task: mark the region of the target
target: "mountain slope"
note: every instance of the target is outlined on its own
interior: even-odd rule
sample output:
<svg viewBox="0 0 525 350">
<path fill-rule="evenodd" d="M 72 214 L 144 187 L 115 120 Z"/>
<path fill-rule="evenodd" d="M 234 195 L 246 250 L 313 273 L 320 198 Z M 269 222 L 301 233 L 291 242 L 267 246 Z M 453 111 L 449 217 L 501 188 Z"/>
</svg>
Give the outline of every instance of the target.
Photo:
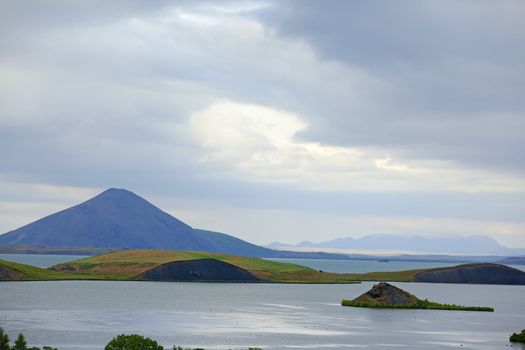
<svg viewBox="0 0 525 350">
<path fill-rule="evenodd" d="M 195 229 L 156 207 L 136 194 L 123 189 L 109 189 L 89 200 L 73 207 L 48 216 L 0 236 L 0 245 L 20 246 L 24 245 L 56 248 L 73 247 L 119 248 L 136 249 L 166 249 L 236 254 L 244 256 L 269 257 L 320 258 L 343 259 L 348 257 L 338 254 L 285 252 L 261 247 L 222 233 Z"/>
<path fill-rule="evenodd" d="M 192 228 L 154 206 L 142 198 L 129 191 L 121 189 L 110 189 L 87 201 L 65 210 L 43 218 L 4 235 L 0 236 L 0 244 L 25 244 L 52 247 L 70 247 L 75 246 L 104 247 L 148 248 L 163 247 L 177 249 L 189 249 L 193 243 L 206 248 L 210 243 L 193 236 Z"/>
</svg>

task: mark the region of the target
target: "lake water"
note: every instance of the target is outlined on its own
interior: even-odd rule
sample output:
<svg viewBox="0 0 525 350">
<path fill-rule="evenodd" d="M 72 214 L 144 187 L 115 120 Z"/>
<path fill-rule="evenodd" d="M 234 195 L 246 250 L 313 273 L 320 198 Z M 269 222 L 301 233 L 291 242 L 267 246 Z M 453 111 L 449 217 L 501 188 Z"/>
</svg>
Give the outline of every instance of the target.
<svg viewBox="0 0 525 350">
<path fill-rule="evenodd" d="M 27 264 L 31 265 L 45 268 L 61 263 L 79 259 L 83 258 L 88 256 L 78 255 L 62 255 L 40 254 L 0 254 L 0 259 L 20 263 Z"/>
<path fill-rule="evenodd" d="M 442 302 L 495 307 L 495 313 L 424 310 L 382 310 L 343 307 L 339 305 L 341 299 L 355 297 L 372 287 L 371 283 L 347 285 L 228 284 L 83 281 L 61 281 L 57 282 L 0 282 L 0 325 L 13 339 L 20 330 L 26 335 L 30 345 L 52 345 L 62 350 L 85 349 L 102 349 L 111 338 L 121 333 L 139 333 L 156 339 L 164 345 L 200 346 L 209 349 L 238 349 L 257 346 L 267 349 L 460 349 L 492 350 L 509 348 L 508 335 L 525 327 L 525 286 L 455 285 L 411 283 L 394 283 L 420 297 Z"/>
<path fill-rule="evenodd" d="M 255 345 L 267 349 L 485 349 L 507 349 L 512 346 L 507 340 L 511 333 L 525 328 L 525 286 L 456 285 L 412 283 L 394 283 L 420 297 L 446 303 L 495 307 L 495 313 L 412 310 L 380 310 L 343 307 L 339 305 L 341 298 L 351 299 L 371 288 L 372 283 L 349 285 L 226 284 L 83 281 L 62 281 L 58 282 L 0 282 L 0 326 L 6 330 L 12 339 L 21 331 L 26 335 L 30 345 L 52 345 L 62 350 L 85 349 L 102 349 L 111 338 L 121 333 L 139 333 L 156 339 L 165 346 L 177 345 L 218 349 L 240 349 Z M 326 271 L 343 272 L 392 271 L 428 267 L 445 266 L 446 263 L 347 261 L 284 259 L 283 261 L 297 263 Z M 80 258 L 84 256 L 0 254 L 0 258 L 45 267 Z"/>
</svg>

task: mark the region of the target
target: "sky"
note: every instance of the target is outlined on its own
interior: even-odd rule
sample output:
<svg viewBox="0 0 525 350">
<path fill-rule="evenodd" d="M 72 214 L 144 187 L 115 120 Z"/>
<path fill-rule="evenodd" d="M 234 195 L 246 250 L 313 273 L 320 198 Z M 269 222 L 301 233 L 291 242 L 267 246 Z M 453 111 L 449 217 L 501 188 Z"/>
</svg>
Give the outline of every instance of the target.
<svg viewBox="0 0 525 350">
<path fill-rule="evenodd" d="M 110 187 L 130 189 L 193 227 L 225 232 L 255 243 L 323 241 L 345 236 L 358 237 L 369 234 L 418 234 L 427 236 L 485 234 L 510 247 L 525 247 L 525 1 L 486 1 L 240 1 L 17 1 L 0 1 L 0 234 L 85 200 Z"/>
</svg>

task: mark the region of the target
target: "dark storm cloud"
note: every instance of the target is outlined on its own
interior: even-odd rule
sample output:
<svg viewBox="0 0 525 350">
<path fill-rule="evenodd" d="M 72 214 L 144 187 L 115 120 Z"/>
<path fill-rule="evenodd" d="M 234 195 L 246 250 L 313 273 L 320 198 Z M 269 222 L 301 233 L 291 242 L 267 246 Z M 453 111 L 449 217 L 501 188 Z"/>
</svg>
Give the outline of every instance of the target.
<svg viewBox="0 0 525 350">
<path fill-rule="evenodd" d="M 279 34 L 304 40 L 314 45 L 320 55 L 367 72 L 385 83 L 384 89 L 361 92 L 367 101 L 364 108 L 359 100 L 333 101 L 333 105 L 323 104 L 314 110 L 319 116 L 314 126 L 304 137 L 347 145 L 384 145 L 396 147 L 410 155 L 447 159 L 484 168 L 496 167 L 524 171 L 525 160 L 520 149 L 525 149 L 524 125 L 525 106 L 525 3 L 518 1 L 489 2 L 485 1 L 366 1 L 287 1 L 264 11 L 261 18 L 277 29 Z"/>
</svg>

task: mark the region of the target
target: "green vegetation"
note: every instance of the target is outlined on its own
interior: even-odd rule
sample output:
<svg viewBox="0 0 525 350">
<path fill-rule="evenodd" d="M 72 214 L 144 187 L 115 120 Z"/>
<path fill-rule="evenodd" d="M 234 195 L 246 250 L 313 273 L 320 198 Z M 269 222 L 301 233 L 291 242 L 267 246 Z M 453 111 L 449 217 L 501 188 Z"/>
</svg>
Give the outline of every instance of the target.
<svg viewBox="0 0 525 350">
<path fill-rule="evenodd" d="M 525 329 L 524 329 L 520 332 L 522 333 L 513 333 L 510 337 L 509 339 L 511 343 L 512 342 L 525 343 Z"/>
<path fill-rule="evenodd" d="M 178 261 L 206 259 L 213 259 L 228 263 L 248 271 L 261 280 L 269 282 L 298 283 L 353 283 L 357 281 L 345 274 L 329 273 L 322 273 L 318 271 L 304 266 L 261 259 L 224 254 L 201 252 L 158 250 L 130 250 L 95 256 L 57 265 L 52 268 L 53 271 L 90 279 L 130 280 L 144 272 L 163 264 Z"/>
<path fill-rule="evenodd" d="M 133 280 L 143 273 L 167 263 L 181 261 L 208 259 L 212 259 L 224 262 L 246 270 L 263 282 L 284 283 L 356 283 L 362 281 L 388 281 L 407 282 L 417 281 L 417 276 L 427 272 L 440 271 L 440 269 L 424 269 L 388 272 L 375 272 L 359 274 L 349 273 L 337 273 L 321 272 L 314 269 L 299 265 L 262 259 L 215 253 L 166 250 L 124 250 L 90 257 L 56 265 L 48 269 L 10 262 L 0 260 L 0 280 L 16 281 L 23 280 Z"/>
<path fill-rule="evenodd" d="M 67 279 L 68 276 L 65 274 L 55 272 L 40 268 L 34 266 L 1 260 L 0 261 L 0 281 L 3 280 L 56 280 Z"/>
<path fill-rule="evenodd" d="M 158 344 L 155 340 L 148 338 L 136 334 L 124 335 L 126 334 L 121 334 L 111 340 L 106 346 L 104 350 L 164 350 L 165 348 L 161 345 Z M 206 350 L 202 348 L 194 348 L 194 349 L 177 346 L 174 345 L 170 350 Z M 263 349 L 251 347 L 247 350 L 261 350 Z"/>
<path fill-rule="evenodd" d="M 418 299 L 415 303 L 394 305 L 354 300 L 355 301 L 347 300 L 342 300 L 342 306 L 359 307 L 373 308 L 390 309 L 418 309 L 441 310 L 470 311 L 481 311 L 492 312 L 495 310 L 490 307 L 462 306 L 453 304 L 442 304 L 435 302 L 430 301 L 426 299 L 422 300 Z"/>
<path fill-rule="evenodd" d="M 125 335 L 127 334 L 121 334 L 114 338 L 105 346 L 104 350 L 164 350 L 165 348 L 154 340 L 137 334 Z M 12 347 L 9 344 L 9 337 L 0 326 L 0 350 L 58 350 L 58 349 L 46 346 L 41 349 L 37 347 L 32 347 L 28 348 L 25 338 L 22 333 L 19 334 L 17 339 Z M 175 345 L 169 350 L 206 350 L 202 348 L 196 348 L 192 349 L 188 348 L 183 348 Z M 262 350 L 261 348 L 251 347 L 247 350 Z"/>
<path fill-rule="evenodd" d="M 28 348 L 25 338 L 20 332 L 12 348 L 9 344 L 9 337 L 0 326 L 0 350 L 58 350 L 55 348 L 45 346 L 41 349 L 37 347 L 32 347 Z"/>
<path fill-rule="evenodd" d="M 149 338 L 148 338 L 135 334 L 128 335 L 122 334 L 114 338 L 105 346 L 105 350 L 163 350 L 164 348 L 155 341 Z"/>
<path fill-rule="evenodd" d="M 86 275 L 70 273 L 67 271 L 56 271 L 41 268 L 30 265 L 23 264 L 2 260 L 0 260 L 0 281 L 40 281 L 47 280 L 45 281 L 60 280 L 70 280 L 91 279 L 95 280 L 106 279 L 112 279 L 111 276 L 107 276 L 99 274 Z"/>
</svg>

